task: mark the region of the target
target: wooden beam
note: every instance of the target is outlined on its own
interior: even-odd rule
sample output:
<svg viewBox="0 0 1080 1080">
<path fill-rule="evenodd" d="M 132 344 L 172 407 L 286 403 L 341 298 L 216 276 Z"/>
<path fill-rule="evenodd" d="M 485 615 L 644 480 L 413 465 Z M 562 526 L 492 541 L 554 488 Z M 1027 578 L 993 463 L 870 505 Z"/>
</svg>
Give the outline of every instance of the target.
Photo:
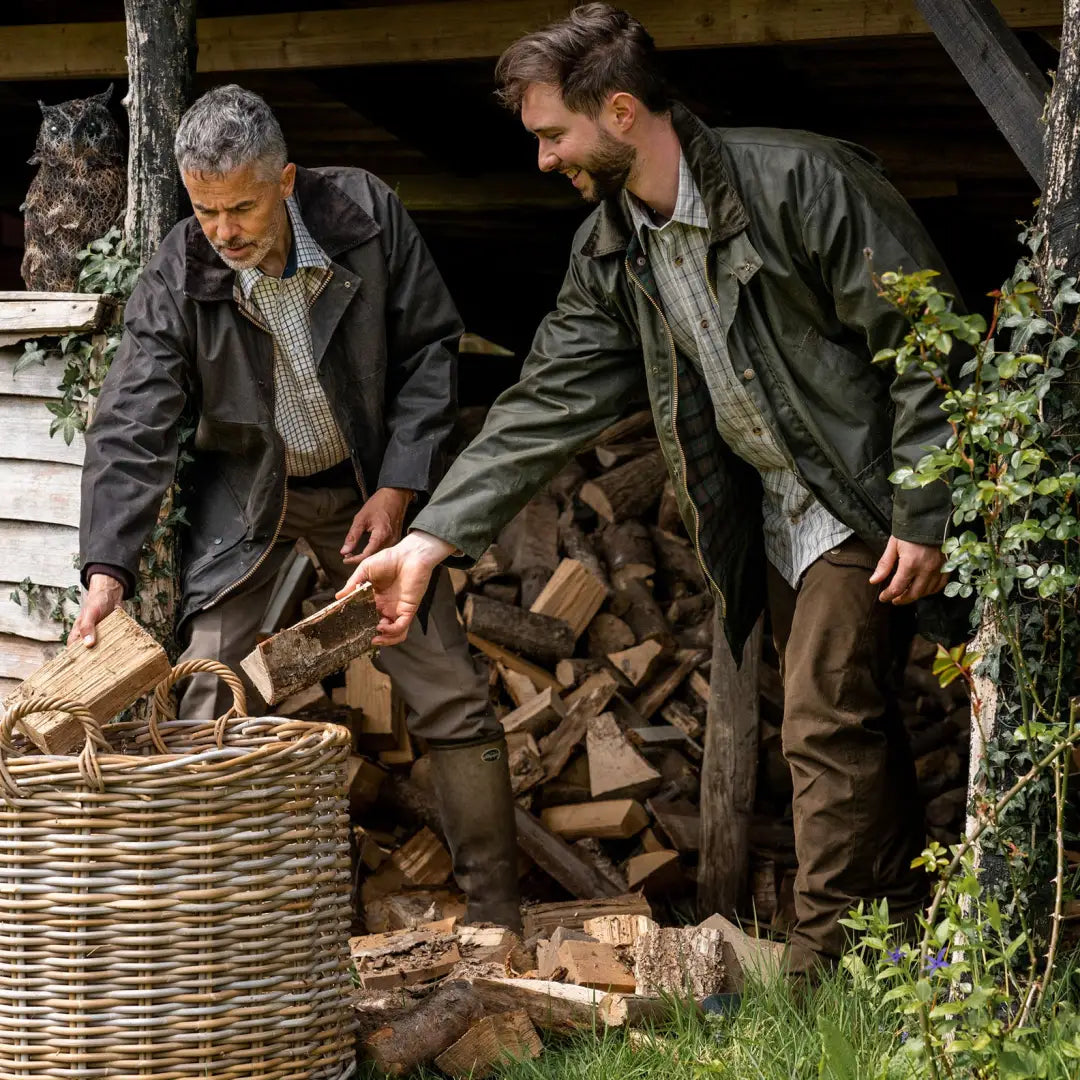
<svg viewBox="0 0 1080 1080">
<path fill-rule="evenodd" d="M 513 39 L 569 12 L 570 0 L 448 0 L 440 2 L 375 6 L 365 8 L 199 19 L 197 25 L 199 72 L 215 72 L 327 68 L 379 64 L 496 57 Z M 747 0 L 672 4 L 666 0 L 640 0 L 633 9 L 663 50 L 924 34 L 929 31 L 913 0 L 878 5 L 871 0 L 796 0 L 776 5 Z M 0 27 L 0 81 L 126 76 L 124 22 L 97 22 Z M 1052 28 L 1061 24 L 1060 0 L 1000 0 L 1001 15 L 1014 27 Z"/>
<path fill-rule="evenodd" d="M 915 0 L 920 12 L 1041 190 L 1045 180 L 1042 117 L 1049 89 L 1048 83 L 992 0 Z"/>
<path fill-rule="evenodd" d="M 759 715 L 758 674 L 762 637 L 762 623 L 760 619 L 744 646 L 741 665 L 737 668 L 723 633 L 719 607 L 716 613 L 716 636 L 710 673 L 710 691 L 700 792 L 701 828 L 698 879 L 698 905 L 703 911 L 732 915 L 745 896 L 749 882 L 749 829 L 756 791 Z"/>
</svg>

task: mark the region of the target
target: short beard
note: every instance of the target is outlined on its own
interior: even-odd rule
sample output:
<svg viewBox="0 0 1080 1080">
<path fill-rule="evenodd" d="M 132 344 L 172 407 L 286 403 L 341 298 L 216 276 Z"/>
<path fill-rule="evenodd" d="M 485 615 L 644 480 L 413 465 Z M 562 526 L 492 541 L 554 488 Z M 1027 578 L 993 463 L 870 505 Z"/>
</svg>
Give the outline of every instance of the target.
<svg viewBox="0 0 1080 1080">
<path fill-rule="evenodd" d="M 582 194 L 587 201 L 597 203 L 619 194 L 625 186 L 636 160 L 636 149 L 632 146 L 621 142 L 606 132 L 600 130 L 595 148 L 589 158 L 582 166 L 593 182 L 592 191 Z"/>
<path fill-rule="evenodd" d="M 216 249 L 219 256 L 226 266 L 235 271 L 245 270 L 257 267 L 265 258 L 276 242 L 280 233 L 279 223 L 275 220 L 273 224 L 262 238 L 256 241 L 247 249 L 248 253 L 241 259 L 229 259 L 220 249 Z"/>
</svg>

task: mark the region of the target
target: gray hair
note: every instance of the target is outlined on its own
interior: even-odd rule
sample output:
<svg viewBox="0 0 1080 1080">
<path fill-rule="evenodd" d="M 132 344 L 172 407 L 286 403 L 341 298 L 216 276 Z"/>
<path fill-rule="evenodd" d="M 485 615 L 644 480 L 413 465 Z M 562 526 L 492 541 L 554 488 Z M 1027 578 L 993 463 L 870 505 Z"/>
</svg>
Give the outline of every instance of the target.
<svg viewBox="0 0 1080 1080">
<path fill-rule="evenodd" d="M 272 178 L 287 162 L 286 144 L 278 121 L 262 96 L 234 84 L 212 88 L 196 100 L 182 117 L 176 133 L 174 148 L 177 165 L 181 171 L 223 175 L 249 164 L 263 165 Z"/>
</svg>

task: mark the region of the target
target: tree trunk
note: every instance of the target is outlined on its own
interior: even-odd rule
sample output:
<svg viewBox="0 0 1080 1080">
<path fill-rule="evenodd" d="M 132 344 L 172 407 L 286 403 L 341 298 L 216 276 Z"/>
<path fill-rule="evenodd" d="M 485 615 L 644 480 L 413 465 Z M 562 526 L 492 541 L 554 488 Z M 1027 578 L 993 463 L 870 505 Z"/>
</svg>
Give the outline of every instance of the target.
<svg viewBox="0 0 1080 1080">
<path fill-rule="evenodd" d="M 749 830 L 756 790 L 759 715 L 758 676 L 762 638 L 762 621 L 758 622 L 745 645 L 741 665 L 736 669 L 717 608 L 703 766 L 701 776 L 701 831 L 698 886 L 698 908 L 703 915 L 718 913 L 730 917 L 746 897 L 749 883 Z"/>
<path fill-rule="evenodd" d="M 180 216 L 181 180 L 174 161 L 173 144 L 179 121 L 190 100 L 195 69 L 196 44 L 194 0 L 125 0 L 129 88 L 125 103 L 129 116 L 130 140 L 128 175 L 128 199 L 124 230 L 129 253 L 144 265 Z"/>
<path fill-rule="evenodd" d="M 129 119 L 128 198 L 124 229 L 128 253 L 144 266 L 180 216 L 181 182 L 173 156 L 173 145 L 178 123 L 191 98 L 196 56 L 195 0 L 125 0 L 129 89 L 125 101 Z M 163 643 L 175 660 L 177 649 L 173 635 L 179 599 L 175 534 L 169 523 L 177 493 L 174 485 L 166 494 L 159 515 L 157 534 L 143 555 L 133 608 L 137 618 Z"/>
</svg>

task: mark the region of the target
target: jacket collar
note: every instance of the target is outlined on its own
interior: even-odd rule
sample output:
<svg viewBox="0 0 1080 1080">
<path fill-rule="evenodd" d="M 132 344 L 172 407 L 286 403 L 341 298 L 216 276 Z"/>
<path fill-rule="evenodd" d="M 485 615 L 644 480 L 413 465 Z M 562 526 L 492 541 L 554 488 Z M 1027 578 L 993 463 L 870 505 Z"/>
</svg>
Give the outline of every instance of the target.
<svg viewBox="0 0 1080 1080">
<path fill-rule="evenodd" d="M 331 260 L 376 235 L 381 230 L 375 220 L 327 177 L 317 172 L 299 167 L 296 172 L 295 197 L 304 222 L 312 237 Z M 207 239 L 193 215 L 187 220 L 185 239 L 185 295 L 197 301 L 232 300 L 236 273 L 224 264 Z"/>
<path fill-rule="evenodd" d="M 718 140 L 700 119 L 677 102 L 672 109 L 672 121 L 694 180 L 704 200 L 709 220 L 710 246 L 726 241 L 744 230 L 749 220 L 745 207 L 731 182 L 721 157 Z M 593 258 L 627 250 L 631 237 L 631 226 L 626 215 L 622 193 L 606 200 L 597 209 L 594 227 L 581 249 L 582 254 Z"/>
</svg>

